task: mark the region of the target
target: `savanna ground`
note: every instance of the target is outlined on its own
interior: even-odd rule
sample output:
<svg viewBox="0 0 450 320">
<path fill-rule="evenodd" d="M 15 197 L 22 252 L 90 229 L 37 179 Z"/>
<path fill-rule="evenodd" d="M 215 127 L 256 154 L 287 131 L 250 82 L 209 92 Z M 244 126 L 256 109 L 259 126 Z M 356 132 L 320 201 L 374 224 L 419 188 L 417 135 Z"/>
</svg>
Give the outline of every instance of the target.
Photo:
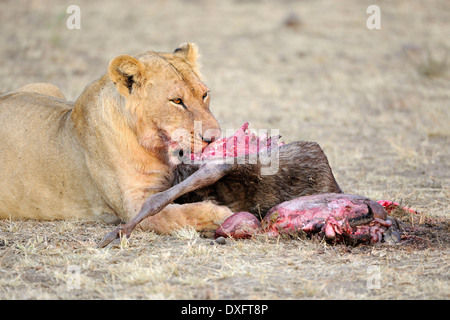
<svg viewBox="0 0 450 320">
<path fill-rule="evenodd" d="M 69 1 L 11 1 L 0 1 L 0 91 L 5 92 L 30 82 L 50 82 L 59 86 L 70 101 L 76 99 L 86 85 L 103 74 L 111 58 L 121 53 L 136 54 L 147 50 L 172 51 L 179 43 L 190 41 L 198 44 L 202 53 L 203 71 L 213 95 L 212 109 L 224 129 L 237 128 L 247 120 L 253 129 L 279 129 L 285 141 L 302 140 L 316 141 L 323 147 L 339 183 L 345 192 L 400 202 L 422 212 L 421 216 L 402 215 L 401 219 L 417 228 L 407 239 L 396 245 L 379 244 L 354 248 L 310 240 L 286 239 L 269 240 L 264 238 L 242 241 L 227 240 L 225 245 L 214 244 L 187 229 L 175 235 L 165 236 L 136 231 L 129 242 L 119 247 L 97 249 L 96 244 L 113 226 L 91 221 L 0 221 L 0 299 L 11 299 L 374 299 L 449 299 L 449 236 L 450 156 L 449 152 L 450 62 L 449 57 L 450 4 L 447 0 L 419 1 L 332 1 L 320 0 L 286 1 Z M 381 7 L 381 30 L 370 30 L 366 27 L 367 7 L 375 3 Z M 68 30 L 66 7 L 76 3 L 81 9 L 81 30 Z"/>
</svg>

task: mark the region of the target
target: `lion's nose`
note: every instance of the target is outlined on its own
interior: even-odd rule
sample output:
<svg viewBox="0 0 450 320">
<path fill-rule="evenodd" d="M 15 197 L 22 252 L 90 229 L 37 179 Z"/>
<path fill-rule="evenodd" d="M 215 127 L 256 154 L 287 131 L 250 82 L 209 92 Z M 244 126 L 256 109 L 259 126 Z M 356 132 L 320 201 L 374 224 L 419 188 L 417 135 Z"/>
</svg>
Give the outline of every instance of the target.
<svg viewBox="0 0 450 320">
<path fill-rule="evenodd" d="M 221 131 L 216 129 L 209 129 L 211 130 L 207 130 L 202 134 L 198 133 L 198 137 L 203 141 L 209 143 L 213 142 L 218 139 L 221 135 Z"/>
</svg>

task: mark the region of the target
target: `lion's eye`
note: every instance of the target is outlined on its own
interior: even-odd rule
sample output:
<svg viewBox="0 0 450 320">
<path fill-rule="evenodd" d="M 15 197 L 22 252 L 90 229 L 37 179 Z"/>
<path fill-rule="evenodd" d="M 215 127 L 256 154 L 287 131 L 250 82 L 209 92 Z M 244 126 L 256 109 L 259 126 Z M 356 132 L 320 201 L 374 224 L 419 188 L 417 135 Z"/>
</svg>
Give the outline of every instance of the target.
<svg viewBox="0 0 450 320">
<path fill-rule="evenodd" d="M 180 106 L 184 109 L 188 109 L 187 108 L 184 103 L 182 99 L 180 98 L 174 98 L 176 99 L 171 99 L 170 101 L 175 104 Z"/>
<path fill-rule="evenodd" d="M 208 96 L 208 92 L 205 92 L 203 95 L 203 99 L 204 99 Z"/>
</svg>

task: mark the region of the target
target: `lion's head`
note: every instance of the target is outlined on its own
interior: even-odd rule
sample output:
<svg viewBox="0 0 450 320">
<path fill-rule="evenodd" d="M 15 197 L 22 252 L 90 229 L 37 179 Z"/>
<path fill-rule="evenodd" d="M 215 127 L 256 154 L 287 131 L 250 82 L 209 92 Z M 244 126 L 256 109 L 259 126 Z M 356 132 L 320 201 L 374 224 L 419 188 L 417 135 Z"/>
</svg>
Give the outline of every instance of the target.
<svg viewBox="0 0 450 320">
<path fill-rule="evenodd" d="M 197 45 L 190 43 L 181 44 L 173 53 L 159 53 L 151 51 L 135 57 L 127 55 L 121 55 L 113 59 L 109 64 L 108 75 L 115 85 L 117 91 L 125 99 L 124 106 L 128 122 L 133 128 L 140 144 L 145 148 L 150 150 L 161 149 L 168 150 L 171 162 L 175 161 L 181 150 L 197 151 L 221 135 L 219 124 L 209 109 L 210 103 L 210 96 L 208 87 L 203 83 L 197 62 L 198 54 Z"/>
</svg>

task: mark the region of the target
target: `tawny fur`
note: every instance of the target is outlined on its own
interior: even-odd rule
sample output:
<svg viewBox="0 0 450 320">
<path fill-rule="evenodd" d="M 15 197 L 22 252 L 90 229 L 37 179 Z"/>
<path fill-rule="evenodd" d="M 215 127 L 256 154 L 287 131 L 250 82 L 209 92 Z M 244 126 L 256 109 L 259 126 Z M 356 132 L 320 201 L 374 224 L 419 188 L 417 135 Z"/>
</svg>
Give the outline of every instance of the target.
<svg viewBox="0 0 450 320">
<path fill-rule="evenodd" d="M 202 81 L 197 62 L 198 50 L 194 44 L 182 44 L 173 54 L 150 52 L 136 56 L 120 55 L 110 62 L 107 74 L 87 86 L 75 103 L 67 102 L 58 88 L 49 84 L 32 84 L 0 96 L 0 142 L 2 149 L 0 156 L 0 218 L 63 219 L 77 218 L 100 219 L 107 221 L 127 221 L 139 211 L 146 198 L 171 186 L 173 178 L 174 165 L 171 160 L 169 138 L 179 128 L 187 129 L 191 134 L 191 146 L 198 137 L 194 137 L 194 121 L 201 121 L 203 130 L 220 130 L 218 123 L 209 110 L 209 96 L 203 97 L 208 88 Z M 214 230 L 218 224 L 232 213 L 228 208 L 205 202 L 181 205 L 170 205 L 157 215 L 144 220 L 141 224 L 142 228 L 168 234 L 180 226 L 191 225 L 198 230 Z M 187 109 L 170 101 L 180 97 Z"/>
</svg>

